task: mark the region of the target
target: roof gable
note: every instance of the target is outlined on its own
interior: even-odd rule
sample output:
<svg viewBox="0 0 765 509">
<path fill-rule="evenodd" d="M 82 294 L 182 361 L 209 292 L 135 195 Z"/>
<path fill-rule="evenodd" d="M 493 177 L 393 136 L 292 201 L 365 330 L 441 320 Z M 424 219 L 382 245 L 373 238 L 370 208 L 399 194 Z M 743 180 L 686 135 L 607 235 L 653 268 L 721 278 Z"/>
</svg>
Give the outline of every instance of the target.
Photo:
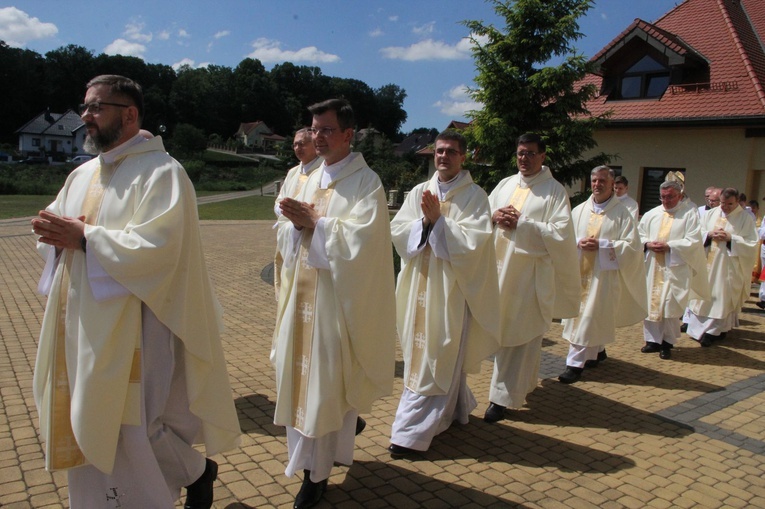
<svg viewBox="0 0 765 509">
<path fill-rule="evenodd" d="M 610 112 L 610 122 L 663 122 L 667 121 L 730 122 L 765 121 L 765 50 L 763 43 L 765 36 L 765 3 L 761 0 L 686 0 L 653 23 L 637 19 L 625 30 L 591 59 L 598 67 L 597 75 L 589 75 L 582 83 L 593 84 L 601 90 L 601 95 L 587 104 L 593 116 Z M 613 100 L 608 97 L 608 73 L 613 72 L 626 46 L 631 43 L 633 52 L 638 41 L 645 53 L 661 54 L 672 71 L 670 85 L 662 96 L 656 99 Z M 695 73 L 696 83 L 684 78 L 681 69 L 689 64 L 707 68 L 704 73 Z"/>
<path fill-rule="evenodd" d="M 62 114 L 56 113 L 51 113 L 47 110 L 38 115 L 16 131 L 19 134 L 34 134 L 41 135 L 46 134 L 50 135 L 69 136 L 75 131 L 82 127 L 84 123 L 79 115 L 73 111 L 69 110 Z"/>
</svg>

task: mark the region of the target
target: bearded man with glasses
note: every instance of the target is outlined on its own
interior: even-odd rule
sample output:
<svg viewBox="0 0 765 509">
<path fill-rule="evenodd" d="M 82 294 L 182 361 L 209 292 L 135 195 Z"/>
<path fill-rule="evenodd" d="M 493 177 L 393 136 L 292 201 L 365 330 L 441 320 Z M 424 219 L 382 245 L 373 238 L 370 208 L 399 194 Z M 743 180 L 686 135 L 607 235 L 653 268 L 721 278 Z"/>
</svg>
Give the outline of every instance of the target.
<svg viewBox="0 0 765 509">
<path fill-rule="evenodd" d="M 90 80 L 80 111 L 87 131 L 86 148 L 99 156 L 74 169 L 55 201 L 32 222 L 40 253 L 48 260 L 38 289 L 48 295 L 34 375 L 34 394 L 46 447 L 46 469 L 68 471 L 70 506 L 77 508 L 125 507 L 172 508 L 186 486 L 185 509 L 210 509 L 218 464 L 195 450 L 193 443 L 204 442 L 208 456 L 237 447 L 240 431 L 220 340 L 220 311 L 206 268 L 201 242 L 194 189 L 182 166 L 167 154 L 159 137 L 148 139 L 139 132 L 144 112 L 141 86 L 129 78 L 107 74 Z"/>
</svg>

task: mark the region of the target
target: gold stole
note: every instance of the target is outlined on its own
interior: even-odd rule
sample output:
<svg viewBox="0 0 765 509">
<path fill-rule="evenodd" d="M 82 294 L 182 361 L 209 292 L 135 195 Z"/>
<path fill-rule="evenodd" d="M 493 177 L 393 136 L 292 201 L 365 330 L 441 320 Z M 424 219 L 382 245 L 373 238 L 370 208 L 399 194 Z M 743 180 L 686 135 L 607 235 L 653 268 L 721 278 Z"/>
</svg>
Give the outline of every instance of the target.
<svg viewBox="0 0 765 509">
<path fill-rule="evenodd" d="M 707 269 L 711 272 L 714 259 L 720 249 L 719 244 L 725 242 L 720 242 L 712 239 L 707 257 Z M 717 218 L 714 229 L 724 229 L 728 222 L 727 217 L 723 217 L 722 214 Z"/>
<path fill-rule="evenodd" d="M 510 243 L 508 236 L 509 235 L 503 234 L 498 237 L 498 242 L 496 248 L 497 265 L 498 273 L 501 273 L 506 258 Z M 527 198 L 530 193 L 530 187 L 522 188 L 521 189 L 520 184 L 516 187 L 508 205 L 512 206 L 520 212 L 521 212 Z"/>
<path fill-rule="evenodd" d="M 659 321 L 663 319 L 663 307 L 661 298 L 664 285 L 664 271 L 666 267 L 666 253 L 662 252 L 661 253 L 653 252 L 656 264 L 654 268 L 651 292 L 650 306 L 648 320 L 651 321 Z M 661 223 L 658 235 L 654 241 L 667 242 L 669 238 L 674 216 L 665 211 Z"/>
<path fill-rule="evenodd" d="M 294 318 L 293 349 L 292 392 L 292 427 L 303 433 L 307 406 L 307 397 L 312 354 L 313 338 L 315 319 L 318 276 L 318 269 L 308 265 L 307 259 L 313 235 L 313 230 L 304 234 L 299 248 L 296 281 L 296 306 Z M 334 190 L 331 183 L 327 189 L 316 189 L 312 201 L 319 216 L 324 217 Z"/>
<path fill-rule="evenodd" d="M 410 357 L 411 361 L 409 366 L 410 374 L 405 386 L 415 392 L 419 392 L 420 369 L 425 353 L 427 341 L 426 334 L 426 312 L 427 296 L 428 274 L 432 249 L 427 241 L 425 247 L 420 254 L 422 260 L 419 269 L 417 295 L 414 320 L 413 333 L 413 339 L 411 343 Z M 443 216 L 448 216 L 451 200 L 440 201 L 440 211 Z"/>
<path fill-rule="evenodd" d="M 281 281 L 281 269 L 283 265 L 283 257 L 277 246 L 274 261 L 274 269 L 273 273 L 275 293 L 276 299 L 278 300 L 280 291 Z M 298 196 L 303 186 L 310 176 L 308 174 L 300 173 L 297 178 L 297 185 L 295 190 L 292 194 L 291 198 Z"/>
<path fill-rule="evenodd" d="M 66 359 L 66 340 L 67 298 L 70 287 L 70 276 L 73 252 L 66 249 L 61 252 L 59 264 L 63 264 L 57 313 L 54 346 L 54 359 L 51 377 L 52 381 L 51 412 L 48 446 L 48 460 L 51 470 L 67 469 L 85 464 L 86 460 L 77 443 L 73 433 L 71 419 L 71 396 Z M 80 215 L 85 216 L 84 223 L 95 224 L 102 201 L 104 191 L 121 161 L 115 165 L 99 166 L 94 173 L 82 205 Z M 129 381 L 129 391 L 140 390 L 141 370 L 140 341 L 134 352 Z"/>
<path fill-rule="evenodd" d="M 583 251 L 581 252 L 580 265 L 582 294 L 580 314 L 587 301 L 591 285 L 593 271 L 599 251 L 600 250 L 590 251 Z M 586 238 L 599 238 L 604 216 L 603 212 L 599 213 L 593 210 L 590 215 L 586 232 Z"/>
</svg>

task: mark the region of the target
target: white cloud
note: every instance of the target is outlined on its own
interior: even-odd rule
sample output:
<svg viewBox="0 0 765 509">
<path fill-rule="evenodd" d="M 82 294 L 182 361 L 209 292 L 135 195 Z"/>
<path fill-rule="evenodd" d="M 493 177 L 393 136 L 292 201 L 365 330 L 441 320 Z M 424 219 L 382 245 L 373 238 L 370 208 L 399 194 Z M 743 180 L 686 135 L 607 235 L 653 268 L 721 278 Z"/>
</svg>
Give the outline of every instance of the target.
<svg viewBox="0 0 765 509">
<path fill-rule="evenodd" d="M 388 17 L 388 20 L 392 22 L 397 22 L 399 18 L 399 16 L 397 15 L 392 15 Z"/>
<path fill-rule="evenodd" d="M 438 108 L 441 113 L 454 117 L 467 118 L 467 112 L 471 110 L 480 110 L 482 105 L 471 98 L 466 85 L 462 84 L 455 87 L 444 93 L 444 99 L 438 101 L 432 105 Z"/>
<path fill-rule="evenodd" d="M 10 47 L 23 47 L 27 42 L 38 39 L 42 39 L 54 36 L 58 33 L 58 29 L 55 24 L 41 22 L 37 17 L 31 17 L 25 12 L 20 10 L 15 7 L 0 8 L 0 39 L 5 41 Z"/>
<path fill-rule="evenodd" d="M 368 35 L 373 38 L 378 37 L 384 35 L 384 33 L 379 27 L 370 31 Z"/>
<path fill-rule="evenodd" d="M 254 50 L 247 57 L 258 59 L 264 63 L 279 63 L 287 61 L 293 62 L 324 63 L 334 63 L 340 61 L 340 57 L 336 55 L 324 52 L 313 46 L 305 47 L 296 51 L 290 50 L 284 50 L 280 47 L 282 42 L 263 38 L 259 38 L 252 43 Z"/>
<path fill-rule="evenodd" d="M 138 21 L 134 21 L 127 24 L 123 33 L 124 36 L 131 40 L 136 41 L 142 43 L 150 43 L 153 37 L 151 33 L 144 33 L 143 30 L 145 27 L 145 23 Z"/>
<path fill-rule="evenodd" d="M 177 71 L 183 66 L 188 66 L 192 68 L 196 67 L 195 66 L 195 61 L 191 59 L 187 58 L 185 58 L 180 61 L 173 64 L 170 66 L 176 71 Z"/>
<path fill-rule="evenodd" d="M 163 30 L 156 34 L 157 39 L 162 40 L 169 40 L 169 39 L 171 35 L 169 31 L 165 30 Z"/>
<path fill-rule="evenodd" d="M 431 39 L 427 39 L 416 43 L 407 47 L 390 47 L 382 48 L 380 51 L 385 58 L 410 61 L 431 60 L 452 60 L 465 59 L 469 57 L 469 52 L 465 52 L 460 49 L 460 44 L 452 46 L 440 41 L 435 41 Z"/>
<path fill-rule="evenodd" d="M 120 55 L 137 57 L 143 59 L 147 49 L 145 45 L 120 38 L 109 44 L 103 51 L 106 55 Z"/>
<path fill-rule="evenodd" d="M 413 33 L 419 36 L 427 36 L 431 35 L 434 31 L 435 27 L 435 22 L 430 22 L 423 25 L 414 27 L 412 30 Z"/>
<path fill-rule="evenodd" d="M 189 38 L 192 36 L 184 29 L 179 29 L 178 32 L 178 37 L 183 38 Z"/>
<path fill-rule="evenodd" d="M 228 30 L 224 30 L 216 33 L 214 36 L 215 39 L 219 39 L 230 35 L 232 33 Z"/>
<path fill-rule="evenodd" d="M 205 68 L 212 64 L 209 62 L 204 62 L 197 64 L 193 59 L 187 58 L 183 58 L 182 60 L 171 65 L 171 66 L 176 72 L 183 66 L 189 66 L 190 68 L 194 68 L 198 69 L 201 68 Z"/>
<path fill-rule="evenodd" d="M 457 60 L 471 58 L 471 49 L 474 43 L 471 39 L 466 37 L 461 39 L 456 45 L 450 45 L 442 41 L 437 41 L 432 39 L 428 39 L 418 42 L 407 47 L 387 47 L 380 50 L 384 58 L 395 59 L 409 61 L 434 60 Z M 484 44 L 489 40 L 485 37 L 477 37 L 479 44 Z"/>
</svg>

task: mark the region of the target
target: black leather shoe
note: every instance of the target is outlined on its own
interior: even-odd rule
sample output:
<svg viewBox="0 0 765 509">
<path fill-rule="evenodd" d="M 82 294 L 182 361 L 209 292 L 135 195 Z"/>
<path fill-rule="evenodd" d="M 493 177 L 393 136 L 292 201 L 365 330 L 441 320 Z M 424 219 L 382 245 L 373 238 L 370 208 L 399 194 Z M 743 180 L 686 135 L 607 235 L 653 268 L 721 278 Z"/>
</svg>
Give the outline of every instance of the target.
<svg viewBox="0 0 765 509">
<path fill-rule="evenodd" d="M 701 347 L 708 347 L 712 346 L 713 337 L 709 334 L 705 333 L 699 341 Z"/>
<path fill-rule="evenodd" d="M 596 359 L 586 360 L 584 367 L 588 369 L 594 368 L 598 367 L 600 361 Z"/>
<path fill-rule="evenodd" d="M 506 407 L 491 402 L 485 413 L 483 420 L 488 423 L 494 423 L 504 419 L 504 413 Z"/>
<path fill-rule="evenodd" d="M 567 365 L 566 369 L 558 378 L 561 383 L 568 384 L 572 384 L 576 382 L 580 379 L 583 368 L 579 368 L 568 366 Z"/>
<path fill-rule="evenodd" d="M 357 419 L 355 431 L 355 435 L 357 436 L 362 433 L 365 428 L 367 423 L 364 419 L 359 416 L 358 415 Z"/>
<path fill-rule="evenodd" d="M 306 509 L 314 506 L 319 503 L 325 492 L 327 487 L 327 479 L 317 482 L 312 482 L 310 479 L 310 470 L 304 470 L 304 480 L 295 500 L 294 509 Z"/>
<path fill-rule="evenodd" d="M 680 330 L 682 333 L 686 333 L 688 328 L 688 324 L 687 323 L 683 323 L 680 328 Z"/>
<path fill-rule="evenodd" d="M 667 348 L 661 348 L 659 355 L 661 359 L 667 360 L 671 358 L 671 349 Z"/>
<path fill-rule="evenodd" d="M 390 444 L 388 450 L 394 459 L 402 458 L 406 456 L 414 454 L 418 452 L 416 450 L 394 444 Z"/>
<path fill-rule="evenodd" d="M 646 342 L 645 346 L 642 347 L 641 350 L 642 353 L 651 353 L 660 352 L 662 347 L 659 343 L 651 342 Z"/>
<path fill-rule="evenodd" d="M 206 457 L 206 466 L 204 472 L 194 483 L 186 487 L 187 493 L 184 509 L 211 509 L 213 501 L 213 484 L 217 476 L 218 464 L 212 460 Z"/>
<path fill-rule="evenodd" d="M 600 362 L 605 361 L 608 357 L 608 356 L 604 347 L 604 350 L 603 350 L 598 353 L 597 360 Z"/>
<path fill-rule="evenodd" d="M 761 309 L 765 310 L 765 301 L 760 301 L 754 304 L 756 305 L 756 306 Z"/>
</svg>

